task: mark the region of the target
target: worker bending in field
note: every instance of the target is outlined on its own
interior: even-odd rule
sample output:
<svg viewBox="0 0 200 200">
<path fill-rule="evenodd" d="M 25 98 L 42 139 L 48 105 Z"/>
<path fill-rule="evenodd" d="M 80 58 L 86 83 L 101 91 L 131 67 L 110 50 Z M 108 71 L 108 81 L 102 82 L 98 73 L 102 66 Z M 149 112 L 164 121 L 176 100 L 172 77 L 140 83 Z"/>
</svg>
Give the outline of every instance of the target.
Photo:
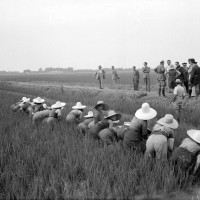
<svg viewBox="0 0 200 200">
<path fill-rule="evenodd" d="M 98 136 L 104 144 L 104 146 L 115 145 L 115 143 L 118 139 L 117 138 L 117 127 L 115 126 L 110 127 L 110 126 L 107 128 L 105 128 L 98 133 Z M 109 110 L 107 118 L 106 116 L 105 119 L 112 119 L 113 124 L 116 125 L 116 124 L 120 122 L 119 121 L 121 118 L 121 114 L 117 113 L 113 110 Z M 113 119 L 114 116 L 114 121 Z"/>
<path fill-rule="evenodd" d="M 132 120 L 129 127 L 126 129 L 125 129 L 124 133 L 123 146 L 125 150 L 131 150 L 135 151 L 139 153 L 140 152 L 144 153 L 146 148 L 146 141 L 148 133 L 148 128 L 147 120 L 150 120 L 154 118 L 157 114 L 157 113 L 154 109 L 150 108 L 149 104 L 147 103 L 143 103 L 141 108 L 136 111 L 135 116 Z"/>
<path fill-rule="evenodd" d="M 90 128 L 88 132 L 90 138 L 97 139 L 99 139 L 100 138 L 99 133 L 102 130 L 108 128 L 109 128 L 111 131 L 115 123 L 118 123 L 118 119 L 119 121 L 121 117 L 121 114 L 115 112 L 115 111 L 112 110 L 108 112 L 108 116 L 106 117 L 101 121 L 100 121 Z"/>
<path fill-rule="evenodd" d="M 29 112 L 33 114 L 31 115 L 33 115 L 37 112 L 41 111 L 46 110 L 47 106 L 44 102 L 46 101 L 40 97 L 38 97 L 33 99 L 33 103 L 32 104 L 30 108 L 29 106 Z"/>
<path fill-rule="evenodd" d="M 66 103 L 58 101 L 56 103 L 51 106 L 51 109 L 47 118 L 43 120 L 45 121 L 43 122 L 46 122 L 53 130 L 54 125 L 59 119 L 61 116 L 61 111 L 64 107 L 66 104 Z"/>
<path fill-rule="evenodd" d="M 176 148 L 172 154 L 172 160 L 175 164 L 177 166 L 177 170 L 178 172 L 179 168 L 186 172 L 192 173 L 197 175 L 198 178 L 200 174 L 200 170 L 198 170 L 200 165 L 200 130 L 196 130 L 192 129 L 190 130 L 188 130 L 187 133 L 188 137 L 183 140 L 180 146 Z M 198 171 L 198 175 L 197 173 Z"/>
<path fill-rule="evenodd" d="M 177 86 L 174 89 L 173 94 L 174 94 L 172 102 L 173 102 L 176 115 L 176 118 L 179 123 L 180 123 L 180 118 L 181 110 L 184 105 L 185 91 L 186 90 L 182 87 L 181 83 L 182 84 L 181 80 L 179 79 L 177 79 L 176 82 Z"/>
<path fill-rule="evenodd" d="M 21 110 L 24 105 L 25 104 L 30 101 L 30 98 L 23 97 L 20 101 L 16 103 L 11 106 L 11 110 L 14 112 L 18 111 L 20 108 Z"/>
<path fill-rule="evenodd" d="M 103 120 L 104 118 L 103 111 L 107 111 L 109 108 L 109 106 L 108 105 L 103 102 L 105 101 L 98 101 L 94 107 L 92 111 L 93 111 L 94 117 L 93 115 L 94 121 L 93 125 L 94 124 L 98 123 L 98 122 Z"/>
<path fill-rule="evenodd" d="M 168 114 L 166 114 L 165 117 L 164 117 L 157 121 L 157 122 L 153 128 L 151 134 L 147 140 L 146 145 L 146 155 L 152 158 L 155 152 L 156 155 L 156 158 L 164 160 L 167 160 L 168 154 L 168 150 L 172 152 L 173 151 L 174 143 L 174 130 L 178 128 L 178 122 L 174 119 L 172 115 Z"/>
<path fill-rule="evenodd" d="M 88 126 L 94 119 L 93 118 L 93 112 L 91 111 L 89 111 L 87 115 L 84 116 L 85 120 L 83 122 L 79 123 L 79 125 L 77 127 L 78 131 L 82 134 L 85 135 L 87 130 L 89 129 Z"/>
<path fill-rule="evenodd" d="M 68 123 L 80 123 L 82 118 L 82 114 L 84 110 L 86 107 L 86 106 L 81 104 L 81 102 L 77 102 L 75 106 L 72 107 L 73 110 L 67 115 L 66 120 Z"/>
</svg>

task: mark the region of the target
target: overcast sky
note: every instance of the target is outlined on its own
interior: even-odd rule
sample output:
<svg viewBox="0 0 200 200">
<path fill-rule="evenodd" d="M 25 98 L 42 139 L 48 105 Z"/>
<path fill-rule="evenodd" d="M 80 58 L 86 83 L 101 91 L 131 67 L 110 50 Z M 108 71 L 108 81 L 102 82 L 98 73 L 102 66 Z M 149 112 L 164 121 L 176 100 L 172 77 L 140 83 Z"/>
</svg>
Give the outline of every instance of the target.
<svg viewBox="0 0 200 200">
<path fill-rule="evenodd" d="M 152 68 L 157 66 L 161 60 L 171 59 L 173 62 L 178 61 L 182 62 L 187 60 L 189 57 L 193 57 L 200 61 L 200 0 L 0 0 L 0 70 L 17 70 L 21 71 L 27 69 L 37 70 L 38 68 L 57 67 L 91 68 L 95 69 L 100 64 L 104 67 L 110 67 L 113 65 L 117 67 L 130 67 L 134 65 L 139 68 L 143 66 L 143 62 L 147 61 Z"/>
</svg>

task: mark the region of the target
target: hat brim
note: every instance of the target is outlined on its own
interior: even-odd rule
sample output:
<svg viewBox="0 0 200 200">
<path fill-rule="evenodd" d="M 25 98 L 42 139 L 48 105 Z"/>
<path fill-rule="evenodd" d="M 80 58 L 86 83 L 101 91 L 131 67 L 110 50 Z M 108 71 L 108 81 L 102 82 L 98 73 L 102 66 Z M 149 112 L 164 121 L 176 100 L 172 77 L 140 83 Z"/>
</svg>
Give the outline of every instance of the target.
<svg viewBox="0 0 200 200">
<path fill-rule="evenodd" d="M 178 122 L 174 119 L 173 118 L 173 122 L 170 124 L 164 122 L 164 117 L 157 121 L 158 124 L 168 127 L 172 129 L 177 129 L 179 125 L 178 126 Z"/>
<path fill-rule="evenodd" d="M 200 137 L 197 137 L 197 132 L 195 135 L 195 132 L 199 131 L 198 135 L 199 134 L 200 136 L 200 131 L 198 130 L 190 129 L 192 130 L 188 130 L 187 133 L 187 135 L 193 140 L 199 144 L 200 144 Z"/>
<path fill-rule="evenodd" d="M 93 118 L 93 115 L 85 115 L 84 118 Z"/>
<path fill-rule="evenodd" d="M 61 103 L 61 105 L 57 106 L 59 105 L 53 105 L 50 107 L 55 109 L 56 108 L 61 108 L 65 106 L 66 104 L 65 103 Z"/>
<path fill-rule="evenodd" d="M 42 103 L 46 102 L 44 101 L 46 100 L 43 100 L 39 102 L 35 100 L 32 101 L 35 103 L 39 103 L 37 104 Z"/>
<path fill-rule="evenodd" d="M 141 108 L 137 110 L 135 114 L 135 118 L 136 117 L 141 120 L 149 120 L 154 118 L 157 114 L 157 113 L 154 109 L 150 108 L 150 112 L 146 113 L 143 112 Z"/>
<path fill-rule="evenodd" d="M 72 109 L 82 109 L 86 108 L 85 104 L 84 106 L 73 106 Z"/>
<path fill-rule="evenodd" d="M 114 114 L 113 114 L 109 116 L 105 117 L 105 119 L 108 119 L 114 116 L 116 116 L 116 121 L 120 120 L 121 118 L 121 114 L 120 113 L 116 113 Z"/>
<path fill-rule="evenodd" d="M 109 107 L 108 105 L 104 103 L 101 103 L 94 106 L 94 108 L 96 108 L 100 105 L 103 105 L 103 109 L 102 110 L 106 111 L 110 108 Z"/>
<path fill-rule="evenodd" d="M 25 102 L 23 103 L 30 101 L 30 98 L 25 99 L 27 100 L 22 100 L 22 102 Z"/>
</svg>

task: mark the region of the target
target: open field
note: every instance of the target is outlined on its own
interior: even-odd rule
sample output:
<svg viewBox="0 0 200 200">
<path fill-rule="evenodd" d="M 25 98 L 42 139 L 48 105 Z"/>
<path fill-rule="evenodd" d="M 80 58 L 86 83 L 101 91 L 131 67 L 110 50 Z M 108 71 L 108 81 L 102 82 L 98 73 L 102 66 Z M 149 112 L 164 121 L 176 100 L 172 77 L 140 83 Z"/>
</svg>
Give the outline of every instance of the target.
<svg viewBox="0 0 200 200">
<path fill-rule="evenodd" d="M 0 93 L 1 99 L 0 104 L 1 110 L 0 119 L 1 141 L 0 150 L 1 154 L 0 199 L 31 199 L 38 198 L 43 199 L 90 198 L 101 199 L 106 198 L 129 199 L 143 199 L 144 196 L 155 197 L 159 199 L 198 199 L 198 191 L 193 191 L 198 185 L 192 185 L 194 180 L 192 176 L 185 176 L 182 174 L 174 175 L 173 168 L 170 163 L 152 162 L 146 162 L 141 155 L 124 154 L 120 144 L 116 145 L 116 149 L 103 148 L 102 145 L 92 141 L 78 134 L 75 127 L 67 125 L 64 119 L 74 103 L 80 101 L 88 106 L 85 113 L 100 99 L 105 101 L 114 109 L 123 114 L 122 122 L 131 120 L 136 110 L 141 107 L 142 102 L 148 102 L 158 113 L 157 119 L 164 116 L 165 113 L 175 114 L 170 103 L 170 97 L 166 98 L 158 98 L 155 92 L 139 98 L 134 95 L 132 90 L 128 91 L 124 90 L 116 91 L 110 89 L 100 90 L 94 88 L 74 87 L 68 87 L 72 83 L 65 82 L 63 92 L 60 91 L 60 84 L 56 84 L 61 81 L 48 80 L 43 77 L 40 82 L 36 76 L 31 80 L 27 84 L 25 79 L 17 77 L 10 77 L 11 82 L 0 82 Z M 50 131 L 44 126 L 37 132 L 32 128 L 30 119 L 22 113 L 13 113 L 9 111 L 10 105 L 18 101 L 23 95 L 32 98 L 38 96 L 44 97 L 49 105 L 58 100 L 66 102 L 67 106 L 63 111 L 63 118 L 54 131 Z M 188 104 L 183 111 L 181 124 L 175 136 L 177 146 L 186 135 L 186 130 L 193 128 L 200 128 L 200 115 L 198 101 L 188 102 Z M 149 123 L 151 128 L 156 120 L 156 118 Z M 191 192 L 190 194 L 182 191 Z M 46 85 L 41 83 L 46 82 Z"/>
<path fill-rule="evenodd" d="M 62 84 L 75 85 L 90 86 L 94 86 L 98 87 L 98 83 L 97 82 L 93 77 L 94 72 L 71 72 L 67 74 L 25 74 L 13 76 L 14 75 L 5 75 L 7 76 L 0 75 L 0 81 L 10 81 L 31 82 L 38 81 L 49 82 L 56 82 Z M 119 85 L 119 89 L 129 89 L 133 88 L 132 71 L 125 71 L 123 72 L 119 72 L 119 78 L 120 76 Z M 112 88 L 112 84 L 111 75 L 110 72 L 106 73 L 106 78 L 104 82 L 104 83 L 107 88 Z M 151 80 L 152 90 L 154 90 L 154 88 L 157 83 L 156 74 L 155 74 L 152 69 L 151 76 Z M 140 71 L 140 89 L 144 90 L 144 85 L 142 77 L 142 73 Z"/>
</svg>

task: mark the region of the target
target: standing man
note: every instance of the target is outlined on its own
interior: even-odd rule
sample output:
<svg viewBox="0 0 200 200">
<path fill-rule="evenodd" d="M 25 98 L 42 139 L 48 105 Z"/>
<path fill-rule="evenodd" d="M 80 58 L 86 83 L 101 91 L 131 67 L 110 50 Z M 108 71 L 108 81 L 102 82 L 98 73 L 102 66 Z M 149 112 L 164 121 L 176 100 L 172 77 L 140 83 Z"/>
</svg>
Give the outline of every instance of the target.
<svg viewBox="0 0 200 200">
<path fill-rule="evenodd" d="M 171 90 L 169 84 L 172 84 L 170 82 L 171 78 L 169 76 L 169 70 L 176 68 L 175 67 L 172 63 L 171 65 L 171 60 L 167 60 L 166 73 L 166 86 L 168 87 L 169 91 L 170 94 L 171 92 Z"/>
<path fill-rule="evenodd" d="M 188 88 L 187 81 L 188 81 L 187 76 L 187 70 L 178 63 L 180 62 L 176 62 L 175 64 L 176 66 L 176 70 L 180 72 L 180 73 L 177 77 L 177 79 L 180 79 L 183 84 L 184 84 L 186 88 L 186 92 L 188 92 Z"/>
<path fill-rule="evenodd" d="M 158 75 L 157 74 L 157 78 L 159 85 L 158 93 L 160 97 L 161 95 L 161 91 L 162 93 L 162 94 L 165 98 L 165 94 L 166 80 L 165 69 L 164 65 L 164 61 L 162 61 L 161 60 L 160 65 L 157 66 L 154 70 Z"/>
<path fill-rule="evenodd" d="M 189 81 L 188 83 L 189 79 L 189 75 L 188 70 L 187 63 L 182 63 L 182 67 L 184 68 L 184 74 L 185 72 L 184 78 L 184 82 L 183 83 L 185 87 L 187 94 L 189 93 Z"/>
<path fill-rule="evenodd" d="M 188 61 L 189 65 L 188 69 L 188 73 L 189 79 L 188 78 L 189 92 L 189 97 L 191 97 L 192 91 L 192 84 L 190 82 L 191 73 L 193 66 L 192 62 L 190 61 L 194 58 L 189 58 Z"/>
<path fill-rule="evenodd" d="M 176 79 L 176 82 L 177 86 L 175 87 L 173 92 L 174 94 L 173 100 L 172 100 L 174 107 L 176 115 L 176 118 L 179 123 L 180 123 L 180 116 L 181 112 L 184 102 L 185 95 L 185 91 L 181 84 L 182 84 L 181 80 L 180 79 Z"/>
<path fill-rule="evenodd" d="M 112 76 L 113 86 L 115 90 L 116 88 L 117 80 L 120 79 L 117 72 L 114 67 L 113 65 L 111 69 L 112 69 Z"/>
<path fill-rule="evenodd" d="M 196 61 L 194 60 L 196 59 L 191 59 L 191 62 L 193 66 L 192 67 L 191 75 L 190 78 L 190 82 L 192 85 L 192 92 L 191 96 L 194 97 L 196 97 L 197 98 L 199 94 L 199 90 L 200 78 L 200 67 L 198 66 Z"/>
<path fill-rule="evenodd" d="M 137 71 L 135 66 L 133 66 L 133 80 L 134 90 L 139 91 L 139 81 L 140 75 L 138 69 Z"/>
<path fill-rule="evenodd" d="M 93 78 L 96 77 L 96 78 L 99 82 L 99 85 L 100 89 L 103 89 L 103 79 L 105 79 L 105 72 L 102 68 L 100 64 L 98 67 L 98 71 L 96 72 L 95 73 L 93 77 Z"/>
<path fill-rule="evenodd" d="M 147 62 L 144 62 L 144 67 L 142 68 L 143 74 L 143 78 L 146 89 L 146 91 L 149 91 L 150 93 L 150 67 L 147 66 Z"/>
<path fill-rule="evenodd" d="M 176 77 L 180 75 L 180 72 L 176 70 L 174 65 L 171 65 L 170 68 L 166 73 L 166 74 L 168 77 L 168 81 L 169 93 L 173 93 L 172 92 L 174 89 L 176 85 Z"/>
</svg>

